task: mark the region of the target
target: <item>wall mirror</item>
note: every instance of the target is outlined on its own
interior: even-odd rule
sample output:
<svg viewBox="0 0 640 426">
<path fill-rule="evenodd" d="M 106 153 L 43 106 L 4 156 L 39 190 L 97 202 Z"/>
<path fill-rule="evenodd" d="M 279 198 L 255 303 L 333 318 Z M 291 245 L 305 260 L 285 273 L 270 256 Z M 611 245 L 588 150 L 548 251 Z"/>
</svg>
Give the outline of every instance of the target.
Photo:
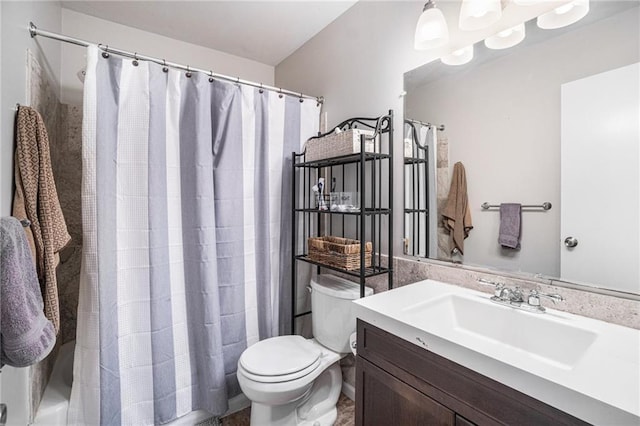
<svg viewBox="0 0 640 426">
<path fill-rule="evenodd" d="M 503 50 L 489 50 L 482 41 L 475 44 L 475 58 L 464 66 L 450 66 L 434 61 L 406 73 L 404 190 L 405 202 L 405 254 L 452 261 L 506 272 L 555 278 L 575 284 L 613 290 L 636 295 L 640 294 L 639 162 L 640 114 L 638 110 L 640 45 L 640 7 L 636 1 L 591 1 L 591 11 L 582 21 L 562 29 L 544 30 L 537 27 L 535 19 L 526 23 L 526 38 L 519 45 Z M 464 255 L 451 254 L 447 234 L 442 227 L 440 214 L 449 191 L 450 174 L 456 162 L 462 162 L 466 170 L 467 187 L 473 227 L 464 244 Z M 541 206 L 548 201 L 552 209 L 522 208 L 520 250 L 505 249 L 497 242 L 501 216 L 497 208 L 482 209 L 482 204 L 520 203 L 524 205 Z M 428 149 L 422 150 L 411 145 L 415 139 Z M 569 247 L 573 240 L 565 241 L 569 236 L 578 241 L 577 247 Z"/>
</svg>

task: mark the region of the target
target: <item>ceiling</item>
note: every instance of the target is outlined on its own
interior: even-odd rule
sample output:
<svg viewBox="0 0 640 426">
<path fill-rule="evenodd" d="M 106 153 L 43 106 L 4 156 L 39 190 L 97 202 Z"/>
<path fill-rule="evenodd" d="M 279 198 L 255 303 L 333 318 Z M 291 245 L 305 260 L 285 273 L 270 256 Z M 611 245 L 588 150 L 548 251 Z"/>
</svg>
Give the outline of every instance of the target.
<svg viewBox="0 0 640 426">
<path fill-rule="evenodd" d="M 301 0 L 276 1 L 197 1 L 173 0 L 175 1 L 62 1 L 63 7 L 71 10 L 183 41 L 199 45 L 274 66 L 278 64 L 356 3 L 357 0 L 338 1 L 328 0 L 313 1 Z"/>
</svg>

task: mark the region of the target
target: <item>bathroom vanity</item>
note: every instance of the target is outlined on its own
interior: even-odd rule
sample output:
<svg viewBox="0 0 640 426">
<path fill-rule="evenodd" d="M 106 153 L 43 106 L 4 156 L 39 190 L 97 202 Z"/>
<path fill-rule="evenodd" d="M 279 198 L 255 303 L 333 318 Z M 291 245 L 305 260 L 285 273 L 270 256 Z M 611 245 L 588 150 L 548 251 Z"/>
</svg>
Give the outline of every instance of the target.
<svg viewBox="0 0 640 426">
<path fill-rule="evenodd" d="M 422 349 L 359 319 L 358 324 L 358 355 L 356 359 L 357 378 L 356 425 L 454 425 L 458 426 L 487 425 L 587 425 L 587 423 L 515 390 L 427 350 Z"/>
<path fill-rule="evenodd" d="M 597 424 L 638 425 L 640 419 L 640 331 L 550 309 L 543 313 L 526 312 L 492 302 L 488 294 L 432 280 L 426 280 L 355 301 L 358 324 L 356 368 L 356 425 L 392 424 L 415 425 L 571 425 Z"/>
</svg>

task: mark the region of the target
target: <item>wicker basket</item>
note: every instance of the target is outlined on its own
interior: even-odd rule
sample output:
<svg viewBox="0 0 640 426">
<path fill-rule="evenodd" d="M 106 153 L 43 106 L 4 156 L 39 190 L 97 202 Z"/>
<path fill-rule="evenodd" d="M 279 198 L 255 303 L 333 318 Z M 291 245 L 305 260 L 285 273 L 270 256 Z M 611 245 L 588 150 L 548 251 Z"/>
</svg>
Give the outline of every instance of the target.
<svg viewBox="0 0 640 426">
<path fill-rule="evenodd" d="M 313 261 L 335 267 L 347 270 L 355 270 L 360 268 L 360 241 L 356 240 L 330 236 L 323 237 L 310 237 L 308 240 L 308 258 Z M 370 267 L 372 258 L 372 242 L 365 242 L 365 267 Z"/>
<path fill-rule="evenodd" d="M 305 145 L 305 161 L 314 161 L 334 157 L 360 153 L 361 144 L 360 137 L 363 134 L 369 137 L 373 137 L 374 131 L 357 129 L 349 129 L 335 134 L 335 132 L 321 138 L 313 138 L 307 141 Z M 365 140 L 365 152 L 379 152 L 379 145 L 377 140 Z"/>
</svg>

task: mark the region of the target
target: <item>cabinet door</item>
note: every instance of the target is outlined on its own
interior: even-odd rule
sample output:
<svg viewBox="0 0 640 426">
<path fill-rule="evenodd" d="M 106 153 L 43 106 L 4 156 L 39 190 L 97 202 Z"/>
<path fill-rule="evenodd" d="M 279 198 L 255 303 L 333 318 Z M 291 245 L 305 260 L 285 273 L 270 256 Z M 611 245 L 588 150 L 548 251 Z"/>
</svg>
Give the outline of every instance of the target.
<svg viewBox="0 0 640 426">
<path fill-rule="evenodd" d="M 411 425 L 448 426 L 455 426 L 455 413 L 403 382 L 358 356 L 357 381 L 356 416 L 356 426 L 394 425 L 411 426 Z"/>
</svg>

